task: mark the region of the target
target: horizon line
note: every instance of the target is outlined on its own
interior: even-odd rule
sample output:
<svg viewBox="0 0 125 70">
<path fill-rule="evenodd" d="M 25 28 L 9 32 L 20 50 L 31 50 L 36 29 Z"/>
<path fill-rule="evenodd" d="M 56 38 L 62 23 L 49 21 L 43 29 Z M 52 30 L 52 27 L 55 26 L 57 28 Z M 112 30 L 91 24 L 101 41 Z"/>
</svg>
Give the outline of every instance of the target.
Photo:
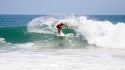
<svg viewBox="0 0 125 70">
<path fill-rule="evenodd" d="M 54 15 L 61 15 L 59 16 L 64 15 L 71 15 L 73 14 L 20 14 L 21 13 L 16 14 L 12 13 L 14 14 L 1 13 L 0 14 L 1 15 L 39 15 L 43 16 L 47 16 L 51 15 L 49 16 Z M 96 15 L 101 15 L 99 16 L 103 15 L 101 16 L 106 15 L 125 15 L 125 14 L 84 14 L 82 15 L 74 14 L 73 15 L 78 16 L 83 16 Z"/>
</svg>

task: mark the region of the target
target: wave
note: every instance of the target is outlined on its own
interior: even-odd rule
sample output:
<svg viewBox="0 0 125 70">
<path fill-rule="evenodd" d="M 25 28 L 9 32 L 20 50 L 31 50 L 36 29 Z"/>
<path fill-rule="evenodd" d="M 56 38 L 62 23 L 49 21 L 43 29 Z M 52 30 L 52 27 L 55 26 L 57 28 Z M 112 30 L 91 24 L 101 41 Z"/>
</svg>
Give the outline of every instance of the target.
<svg viewBox="0 0 125 70">
<path fill-rule="evenodd" d="M 106 21 L 99 21 L 95 20 L 87 19 L 88 18 L 84 16 L 74 17 L 76 16 L 71 16 L 69 17 L 60 18 L 50 17 L 41 17 L 33 19 L 32 21 L 28 23 L 27 28 L 28 32 L 39 33 L 55 34 L 57 33 L 56 26 L 57 24 L 62 22 L 63 23 L 67 24 L 70 28 L 74 29 L 75 32 L 76 30 L 76 35 L 79 36 L 83 36 L 82 38 L 86 40 L 87 40 L 88 44 L 90 44 L 95 45 L 99 47 L 116 48 L 125 48 L 125 43 L 124 45 L 125 39 L 125 25 L 124 23 L 120 23 L 114 24 L 112 22 Z"/>
</svg>

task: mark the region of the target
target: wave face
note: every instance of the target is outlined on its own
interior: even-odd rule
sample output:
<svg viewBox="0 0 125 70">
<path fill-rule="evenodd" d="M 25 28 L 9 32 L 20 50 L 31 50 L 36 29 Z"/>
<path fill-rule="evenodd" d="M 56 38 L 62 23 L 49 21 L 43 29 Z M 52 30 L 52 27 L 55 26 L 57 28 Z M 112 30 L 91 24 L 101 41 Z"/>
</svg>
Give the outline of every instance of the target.
<svg viewBox="0 0 125 70">
<path fill-rule="evenodd" d="M 90 44 L 95 45 L 99 47 L 116 48 L 125 48 L 125 43 L 124 45 L 125 39 L 125 25 L 124 23 L 120 23 L 114 24 L 112 22 L 106 21 L 99 21 L 88 19 L 86 18 L 88 17 L 82 16 L 76 17 L 73 16 L 69 17 L 60 18 L 48 17 L 41 17 L 33 19 L 32 21 L 28 23 L 27 28 L 28 32 L 39 33 L 55 34 L 55 36 L 57 32 L 56 29 L 56 25 L 61 22 L 66 24 L 70 27 L 68 28 L 74 29 L 75 33 L 76 31 L 76 36 L 83 36 L 81 37 L 89 43 L 87 44 Z"/>
</svg>

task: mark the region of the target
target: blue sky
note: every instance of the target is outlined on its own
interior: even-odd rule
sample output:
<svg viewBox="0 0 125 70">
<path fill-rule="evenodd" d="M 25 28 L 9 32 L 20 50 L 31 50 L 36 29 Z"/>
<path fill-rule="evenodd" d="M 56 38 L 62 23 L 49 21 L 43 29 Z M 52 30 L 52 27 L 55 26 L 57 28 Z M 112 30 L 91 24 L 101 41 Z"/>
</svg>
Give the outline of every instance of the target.
<svg viewBox="0 0 125 70">
<path fill-rule="evenodd" d="M 85 15 L 125 15 L 125 0 L 0 0 L 0 14 L 42 14 L 40 15 L 45 14 L 68 14 Z"/>
</svg>

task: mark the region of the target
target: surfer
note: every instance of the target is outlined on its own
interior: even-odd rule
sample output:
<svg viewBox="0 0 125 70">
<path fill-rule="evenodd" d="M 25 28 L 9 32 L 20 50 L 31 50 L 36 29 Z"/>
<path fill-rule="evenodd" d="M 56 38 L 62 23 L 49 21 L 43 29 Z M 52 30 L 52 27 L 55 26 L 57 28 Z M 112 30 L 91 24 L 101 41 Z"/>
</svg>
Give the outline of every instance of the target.
<svg viewBox="0 0 125 70">
<path fill-rule="evenodd" d="M 61 23 L 56 26 L 58 30 L 57 30 L 60 35 L 60 31 L 61 32 L 63 27 L 66 26 L 68 26 L 62 23 Z"/>
</svg>

